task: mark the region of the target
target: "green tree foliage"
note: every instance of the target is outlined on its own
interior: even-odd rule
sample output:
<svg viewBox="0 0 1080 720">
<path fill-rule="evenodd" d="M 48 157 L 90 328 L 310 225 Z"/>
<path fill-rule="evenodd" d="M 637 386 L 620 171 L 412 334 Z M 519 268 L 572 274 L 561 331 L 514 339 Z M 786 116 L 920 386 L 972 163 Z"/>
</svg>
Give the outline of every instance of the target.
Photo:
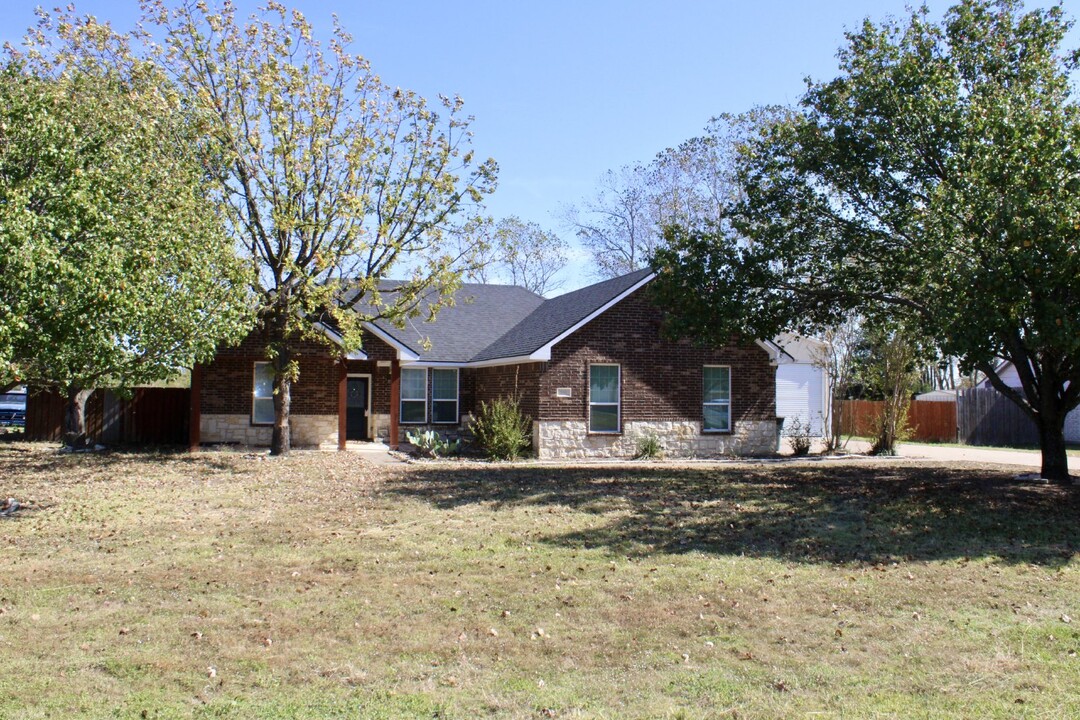
<svg viewBox="0 0 1080 720">
<path fill-rule="evenodd" d="M 860 369 L 860 375 L 866 390 L 882 399 L 882 406 L 873 423 L 872 454 L 895 456 L 897 443 L 910 437 L 910 429 L 908 421 L 912 392 L 918 378 L 921 345 L 908 331 L 893 324 L 878 322 L 868 328 L 865 339 L 869 350 Z"/>
<path fill-rule="evenodd" d="M 726 215 L 733 225 L 721 231 L 671 230 L 671 249 L 658 253 L 664 276 L 656 289 L 678 312 L 674 330 L 716 336 L 735 330 L 766 338 L 780 329 L 829 326 L 851 311 L 893 316 L 936 341 L 940 353 L 984 372 L 996 388 L 1025 409 L 1041 430 L 1044 476 L 1062 481 L 1068 477 L 1062 428 L 1064 416 L 1080 402 L 1080 122 L 1069 79 L 1078 55 L 1061 47 L 1071 25 L 1059 7 L 1025 12 L 1017 0 L 968 0 L 950 9 L 941 23 L 932 23 L 924 7 L 904 22 L 867 23 L 849 35 L 839 55 L 840 75 L 830 82 L 812 83 L 792 117 L 769 125 L 742 147 L 739 175 L 745 199 Z M 1023 388 L 1008 388 L 993 371 L 998 360 L 1011 360 L 1018 369 Z"/>
<path fill-rule="evenodd" d="M 297 340 L 326 341 L 318 321 L 330 319 L 342 331 L 346 351 L 359 347 L 361 322 L 379 317 L 399 322 L 445 305 L 480 244 L 449 240 L 471 236 L 479 201 L 494 189 L 497 168 L 492 160 L 477 163 L 470 148 L 471 136 L 460 98 L 439 97 L 434 106 L 412 92 L 386 86 L 363 58 L 347 51 L 351 38 L 336 22 L 328 42 L 316 40 L 306 18 L 273 1 L 244 21 L 232 5 L 186 0 L 173 9 L 156 0 L 142 3 L 150 28 L 164 40 L 156 55 L 208 121 L 208 139 L 225 160 L 221 181 L 222 207 L 231 233 L 253 265 L 260 323 L 275 373 L 273 455 L 289 452 L 290 385 L 298 377 L 295 349 Z"/>
<path fill-rule="evenodd" d="M 56 386 L 68 397 L 64 440 L 70 447 L 86 444 L 85 403 L 93 389 L 104 386 L 122 389 L 166 378 L 212 356 L 218 343 L 242 337 L 249 324 L 247 274 L 210 203 L 205 170 L 191 151 L 198 143 L 198 130 L 178 94 L 151 63 L 111 63 L 104 58 L 123 49 L 124 43 L 107 28 L 64 27 L 56 45 L 33 44 L 34 52 L 21 57 L 14 51 L 0 75 L 0 341 L 1 375 L 37 386 Z"/>
</svg>

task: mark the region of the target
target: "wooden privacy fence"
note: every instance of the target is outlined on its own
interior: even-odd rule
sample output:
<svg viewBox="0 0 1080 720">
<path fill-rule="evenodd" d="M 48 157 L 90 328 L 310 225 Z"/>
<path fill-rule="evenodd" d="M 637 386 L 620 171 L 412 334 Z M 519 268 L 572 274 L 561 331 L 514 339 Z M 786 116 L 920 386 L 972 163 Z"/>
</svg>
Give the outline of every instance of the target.
<svg viewBox="0 0 1080 720">
<path fill-rule="evenodd" d="M 997 445 L 1001 446 L 1038 445 L 1040 441 L 1038 430 L 1033 420 L 1029 417 L 1013 402 L 993 388 L 972 388 L 958 391 L 958 404 L 959 437 L 961 442 L 973 445 Z"/>
<path fill-rule="evenodd" d="M 926 442 L 957 442 L 957 404 L 951 402 L 914 401 L 909 406 L 908 421 L 913 430 L 911 439 Z M 856 400 L 843 400 L 841 414 L 841 432 L 848 435 L 869 436 L 874 434 L 874 421 L 879 415 L 884 403 L 880 401 Z"/>
<path fill-rule="evenodd" d="M 190 389 L 185 388 L 137 388 L 130 399 L 124 399 L 107 390 L 96 390 L 86 404 L 87 434 L 97 441 L 106 444 L 187 444 L 189 436 Z M 26 415 L 26 436 L 28 440 L 55 441 L 61 440 L 66 400 L 54 390 L 37 390 L 28 393 Z"/>
</svg>

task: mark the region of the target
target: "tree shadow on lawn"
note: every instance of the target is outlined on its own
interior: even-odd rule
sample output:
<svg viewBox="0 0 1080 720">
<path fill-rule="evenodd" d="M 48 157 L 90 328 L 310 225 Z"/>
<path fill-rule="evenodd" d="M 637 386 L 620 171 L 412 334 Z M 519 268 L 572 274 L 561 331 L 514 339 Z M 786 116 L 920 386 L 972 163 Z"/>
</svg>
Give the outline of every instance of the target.
<svg viewBox="0 0 1080 720">
<path fill-rule="evenodd" d="M 1080 548 L 1080 488 L 1019 482 L 1008 473 L 931 465 L 871 464 L 789 464 L 695 468 L 583 466 L 571 467 L 435 467 L 415 469 L 387 482 L 391 494 L 420 499 L 445 510 L 483 503 L 499 508 L 534 506 L 553 509 L 551 533 L 533 539 L 561 546 L 599 548 L 630 555 L 691 552 L 769 557 L 788 561 L 838 564 L 996 557 L 1005 562 L 1064 566 Z M 588 529 L 560 531 L 559 508 L 602 515 L 608 520 Z"/>
<path fill-rule="evenodd" d="M 176 468 L 205 469 L 240 472 L 230 456 L 207 453 L 189 453 L 187 446 L 177 445 L 140 446 L 132 445 L 122 445 L 89 452 L 69 453 L 61 452 L 59 444 L 47 443 L 0 446 L 0 475 L 9 477 L 29 473 L 50 473 L 70 471 L 78 473 L 118 469 L 122 467 L 130 469 L 143 465 L 148 467 L 169 465 Z"/>
</svg>

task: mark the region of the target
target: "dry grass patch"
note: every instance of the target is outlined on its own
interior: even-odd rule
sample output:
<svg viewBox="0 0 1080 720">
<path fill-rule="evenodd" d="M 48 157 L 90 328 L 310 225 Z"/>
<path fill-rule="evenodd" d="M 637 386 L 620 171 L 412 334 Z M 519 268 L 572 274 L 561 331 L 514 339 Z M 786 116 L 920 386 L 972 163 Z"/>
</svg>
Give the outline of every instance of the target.
<svg viewBox="0 0 1080 720">
<path fill-rule="evenodd" d="M 575 718 L 678 717 L 1067 717 L 1080 715 L 1079 493 L 1074 489 L 1020 484 L 993 470 L 886 463 L 677 466 L 548 467 L 441 464 L 377 470 L 353 454 L 299 453 L 281 461 L 244 453 L 59 455 L 44 445 L 0 444 L 0 493 L 31 502 L 30 510 L 0 524 L 0 717 L 570 717 Z"/>
</svg>

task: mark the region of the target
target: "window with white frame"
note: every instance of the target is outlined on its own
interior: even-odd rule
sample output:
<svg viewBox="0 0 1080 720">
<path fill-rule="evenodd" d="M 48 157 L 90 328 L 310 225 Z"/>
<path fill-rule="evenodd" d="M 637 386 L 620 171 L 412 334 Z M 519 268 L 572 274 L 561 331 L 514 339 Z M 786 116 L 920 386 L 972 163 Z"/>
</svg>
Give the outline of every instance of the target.
<svg viewBox="0 0 1080 720">
<path fill-rule="evenodd" d="M 457 368 L 450 369 L 434 368 L 432 372 L 432 422 L 438 424 L 457 424 L 459 420 L 458 406 L 459 388 L 459 372 Z"/>
<path fill-rule="evenodd" d="M 730 373 L 730 368 L 726 366 L 703 366 L 703 430 L 707 432 L 730 432 L 731 428 Z"/>
<path fill-rule="evenodd" d="M 426 408 L 427 402 L 427 370 L 423 368 L 402 368 L 400 375 L 400 423 L 424 424 L 427 420 Z"/>
<path fill-rule="evenodd" d="M 595 364 L 589 366 L 590 389 L 589 396 L 589 433 L 618 433 L 620 429 L 620 366 L 613 364 Z"/>
<path fill-rule="evenodd" d="M 258 425 L 273 424 L 275 418 L 273 397 L 274 377 L 272 365 L 268 362 L 258 362 L 254 363 L 253 380 L 252 423 Z"/>
</svg>

